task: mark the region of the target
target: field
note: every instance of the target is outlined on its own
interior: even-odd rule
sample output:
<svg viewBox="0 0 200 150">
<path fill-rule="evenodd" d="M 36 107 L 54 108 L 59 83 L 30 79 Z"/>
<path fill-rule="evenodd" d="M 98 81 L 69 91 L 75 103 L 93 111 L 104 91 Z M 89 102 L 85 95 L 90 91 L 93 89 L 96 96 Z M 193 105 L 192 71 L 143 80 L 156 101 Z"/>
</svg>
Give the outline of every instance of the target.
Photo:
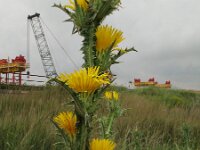
<svg viewBox="0 0 200 150">
<path fill-rule="evenodd" d="M 122 106 L 126 109 L 124 115 L 117 120 L 115 124 L 116 137 L 115 141 L 118 143 L 118 147 L 121 146 L 129 150 L 196 150 L 200 149 L 200 94 L 191 91 L 173 90 L 150 88 L 131 90 L 121 87 L 113 87 L 120 91 L 121 96 Z M 61 88 L 53 88 L 49 87 L 39 91 L 35 90 L 23 94 L 17 93 L 13 94 L 5 93 L 0 93 L 0 150 L 55 150 L 57 149 L 62 150 L 62 143 L 60 143 L 60 137 L 56 133 L 55 129 L 50 120 L 51 117 L 58 112 L 72 108 L 66 105 L 70 98 Z"/>
</svg>

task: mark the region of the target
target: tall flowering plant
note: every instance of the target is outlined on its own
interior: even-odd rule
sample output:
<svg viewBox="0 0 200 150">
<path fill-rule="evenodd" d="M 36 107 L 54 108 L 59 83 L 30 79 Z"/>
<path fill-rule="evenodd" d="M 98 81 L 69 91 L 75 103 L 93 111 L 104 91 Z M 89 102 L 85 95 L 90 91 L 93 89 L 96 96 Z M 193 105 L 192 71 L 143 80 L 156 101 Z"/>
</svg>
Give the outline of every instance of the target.
<svg viewBox="0 0 200 150">
<path fill-rule="evenodd" d="M 134 48 L 121 48 L 117 46 L 124 40 L 123 32 L 108 25 L 101 25 L 104 19 L 114 11 L 117 10 L 121 3 L 120 0 L 69 0 L 67 4 L 63 5 L 61 4 L 54 4 L 54 6 L 65 12 L 70 17 L 66 21 L 72 22 L 74 26 L 72 32 L 74 34 L 76 33 L 83 37 L 83 44 L 81 50 L 83 54 L 84 63 L 81 69 L 71 73 L 63 73 L 54 79 L 52 79 L 65 88 L 72 98 L 72 104 L 74 107 L 74 112 L 62 112 L 52 118 L 52 121 L 62 136 L 65 142 L 67 148 L 74 150 L 114 150 L 116 146 L 114 139 L 113 124 L 114 120 L 122 114 L 119 101 L 119 94 L 115 91 L 107 91 L 107 89 L 114 80 L 114 78 L 110 69 L 111 65 L 118 63 L 117 59 L 126 53 L 135 50 Z M 108 111 L 107 115 L 102 115 L 98 116 L 97 110 L 98 111 L 102 98 L 106 99 Z M 100 130 L 95 129 L 98 122 Z"/>
</svg>

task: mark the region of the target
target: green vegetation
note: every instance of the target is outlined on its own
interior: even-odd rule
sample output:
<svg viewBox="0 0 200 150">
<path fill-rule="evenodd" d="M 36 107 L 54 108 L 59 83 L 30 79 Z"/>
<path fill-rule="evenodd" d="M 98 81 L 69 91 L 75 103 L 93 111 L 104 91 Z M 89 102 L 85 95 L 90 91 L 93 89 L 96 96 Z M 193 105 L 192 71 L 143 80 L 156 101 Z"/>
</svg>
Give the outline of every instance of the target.
<svg viewBox="0 0 200 150">
<path fill-rule="evenodd" d="M 126 90 L 123 88 L 121 95 L 122 103 L 123 107 L 127 109 L 124 116 L 119 118 L 115 123 L 116 139 L 115 141 L 119 144 L 124 146 L 124 149 L 131 150 L 183 150 L 195 150 L 200 149 L 200 94 L 188 91 L 150 88 L 131 90 Z M 0 150 L 11 150 L 15 149 L 20 150 L 27 150 L 31 149 L 36 150 L 54 150 L 63 148 L 61 141 L 60 136 L 56 134 L 55 127 L 50 122 L 51 117 L 61 111 L 67 111 L 72 109 L 65 104 L 70 100 L 65 91 L 59 88 L 47 88 L 40 91 L 31 91 L 27 93 L 19 94 L 0 94 Z M 104 112 L 103 107 L 101 112 Z M 116 89 L 118 87 L 111 87 Z M 120 86 L 119 91 L 122 90 Z"/>
<path fill-rule="evenodd" d="M 190 108 L 195 105 L 195 106 L 198 105 L 199 107 L 200 103 L 200 94 L 195 93 L 195 92 L 183 90 L 177 90 L 165 89 L 153 87 L 149 87 L 151 88 L 146 88 L 136 89 L 135 92 L 136 94 L 145 96 L 147 99 L 151 99 L 151 100 L 164 102 L 166 104 L 171 107 L 176 106 L 184 107 L 189 108 Z"/>
<path fill-rule="evenodd" d="M 7 84 L 0 84 L 0 91 L 2 94 L 2 90 L 13 90 L 17 91 L 18 89 L 18 91 L 25 90 L 41 90 L 45 87 L 41 86 L 32 86 L 26 85 L 18 86 L 20 85 L 15 85 L 9 84 L 11 85 Z"/>
</svg>

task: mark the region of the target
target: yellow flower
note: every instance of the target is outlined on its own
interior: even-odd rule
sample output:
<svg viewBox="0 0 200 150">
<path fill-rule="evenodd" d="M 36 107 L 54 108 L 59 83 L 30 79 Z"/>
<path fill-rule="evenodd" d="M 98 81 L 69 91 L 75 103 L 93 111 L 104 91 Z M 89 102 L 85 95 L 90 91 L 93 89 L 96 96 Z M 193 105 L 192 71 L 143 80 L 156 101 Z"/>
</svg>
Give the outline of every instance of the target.
<svg viewBox="0 0 200 150">
<path fill-rule="evenodd" d="M 77 4 L 86 11 L 88 8 L 88 1 L 86 0 L 77 0 Z M 69 8 L 74 11 L 75 11 L 76 8 L 74 0 L 69 0 L 70 4 L 64 6 L 64 8 Z"/>
<path fill-rule="evenodd" d="M 114 149 L 116 146 L 116 144 L 112 141 L 108 139 L 93 139 L 90 143 L 90 150 L 114 150 Z"/>
<path fill-rule="evenodd" d="M 112 100 L 112 92 L 108 91 L 107 90 L 104 94 L 105 97 L 110 100 L 111 98 Z"/>
<path fill-rule="evenodd" d="M 109 100 L 114 100 L 112 99 L 117 100 L 119 99 L 119 95 L 118 92 L 114 91 L 106 91 L 104 94 L 105 98 Z"/>
<path fill-rule="evenodd" d="M 123 35 L 123 32 L 114 28 L 111 26 L 105 25 L 107 26 L 100 26 L 97 28 L 96 35 L 96 50 L 101 53 L 105 51 L 108 48 L 114 43 L 114 44 L 113 48 L 117 47 L 119 43 L 123 41 L 124 39 L 122 33 Z"/>
<path fill-rule="evenodd" d="M 53 120 L 59 127 L 59 128 L 64 130 L 64 132 L 68 134 L 71 138 L 74 137 L 75 137 L 76 133 L 76 127 L 77 119 L 76 115 L 72 112 L 63 112 L 61 113 L 55 117 L 54 116 Z"/>
<path fill-rule="evenodd" d="M 108 75 L 107 73 L 99 74 L 99 67 L 90 67 L 88 68 L 84 68 L 80 70 L 70 74 L 62 74 L 58 76 L 58 80 L 59 80 L 66 83 L 64 84 L 66 84 L 77 93 L 82 92 L 86 92 L 90 94 L 92 93 L 99 88 L 104 84 L 110 84 L 110 79 L 109 81 Z"/>
<path fill-rule="evenodd" d="M 115 91 L 113 91 L 113 98 L 116 100 L 120 99 L 119 98 L 119 94 Z"/>
</svg>

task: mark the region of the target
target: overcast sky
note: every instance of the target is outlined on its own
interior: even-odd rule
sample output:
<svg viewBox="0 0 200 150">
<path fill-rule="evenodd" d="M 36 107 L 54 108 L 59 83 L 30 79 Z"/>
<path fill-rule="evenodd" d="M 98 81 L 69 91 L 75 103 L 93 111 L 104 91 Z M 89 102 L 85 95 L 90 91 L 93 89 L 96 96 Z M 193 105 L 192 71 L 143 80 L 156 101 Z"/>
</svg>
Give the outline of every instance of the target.
<svg viewBox="0 0 200 150">
<path fill-rule="evenodd" d="M 172 84 L 174 88 L 193 89 L 200 89 L 200 31 L 200 0 L 122 0 L 122 7 L 112 15 L 107 17 L 103 24 L 108 24 L 122 30 L 126 39 L 121 43 L 120 47 L 129 47 L 134 46 L 139 52 L 137 53 L 133 52 L 123 56 L 119 61 L 123 62 L 112 67 L 113 73 L 118 75 L 117 84 L 126 85 L 134 78 L 140 78 L 144 81 L 151 77 L 155 77 L 159 83 L 165 82 L 165 80 L 171 80 Z M 81 53 L 79 50 L 81 46 L 81 42 L 82 38 L 77 35 L 71 35 L 72 23 L 63 23 L 63 21 L 69 17 L 61 11 L 55 8 L 52 8 L 53 3 L 61 3 L 65 4 L 67 0 L 12 0 L 0 0 L 0 59 L 9 57 L 12 58 L 20 54 L 26 55 L 27 51 L 26 45 L 27 35 L 27 15 L 39 12 L 43 20 L 56 36 L 65 48 L 79 68 L 83 62 Z M 45 28 L 45 32 L 48 42 L 58 72 L 71 72 L 76 69 L 69 59 L 59 47 L 50 35 Z M 31 29 L 30 48 L 30 52 L 31 74 L 45 75 L 41 61 L 33 34 Z"/>
</svg>

